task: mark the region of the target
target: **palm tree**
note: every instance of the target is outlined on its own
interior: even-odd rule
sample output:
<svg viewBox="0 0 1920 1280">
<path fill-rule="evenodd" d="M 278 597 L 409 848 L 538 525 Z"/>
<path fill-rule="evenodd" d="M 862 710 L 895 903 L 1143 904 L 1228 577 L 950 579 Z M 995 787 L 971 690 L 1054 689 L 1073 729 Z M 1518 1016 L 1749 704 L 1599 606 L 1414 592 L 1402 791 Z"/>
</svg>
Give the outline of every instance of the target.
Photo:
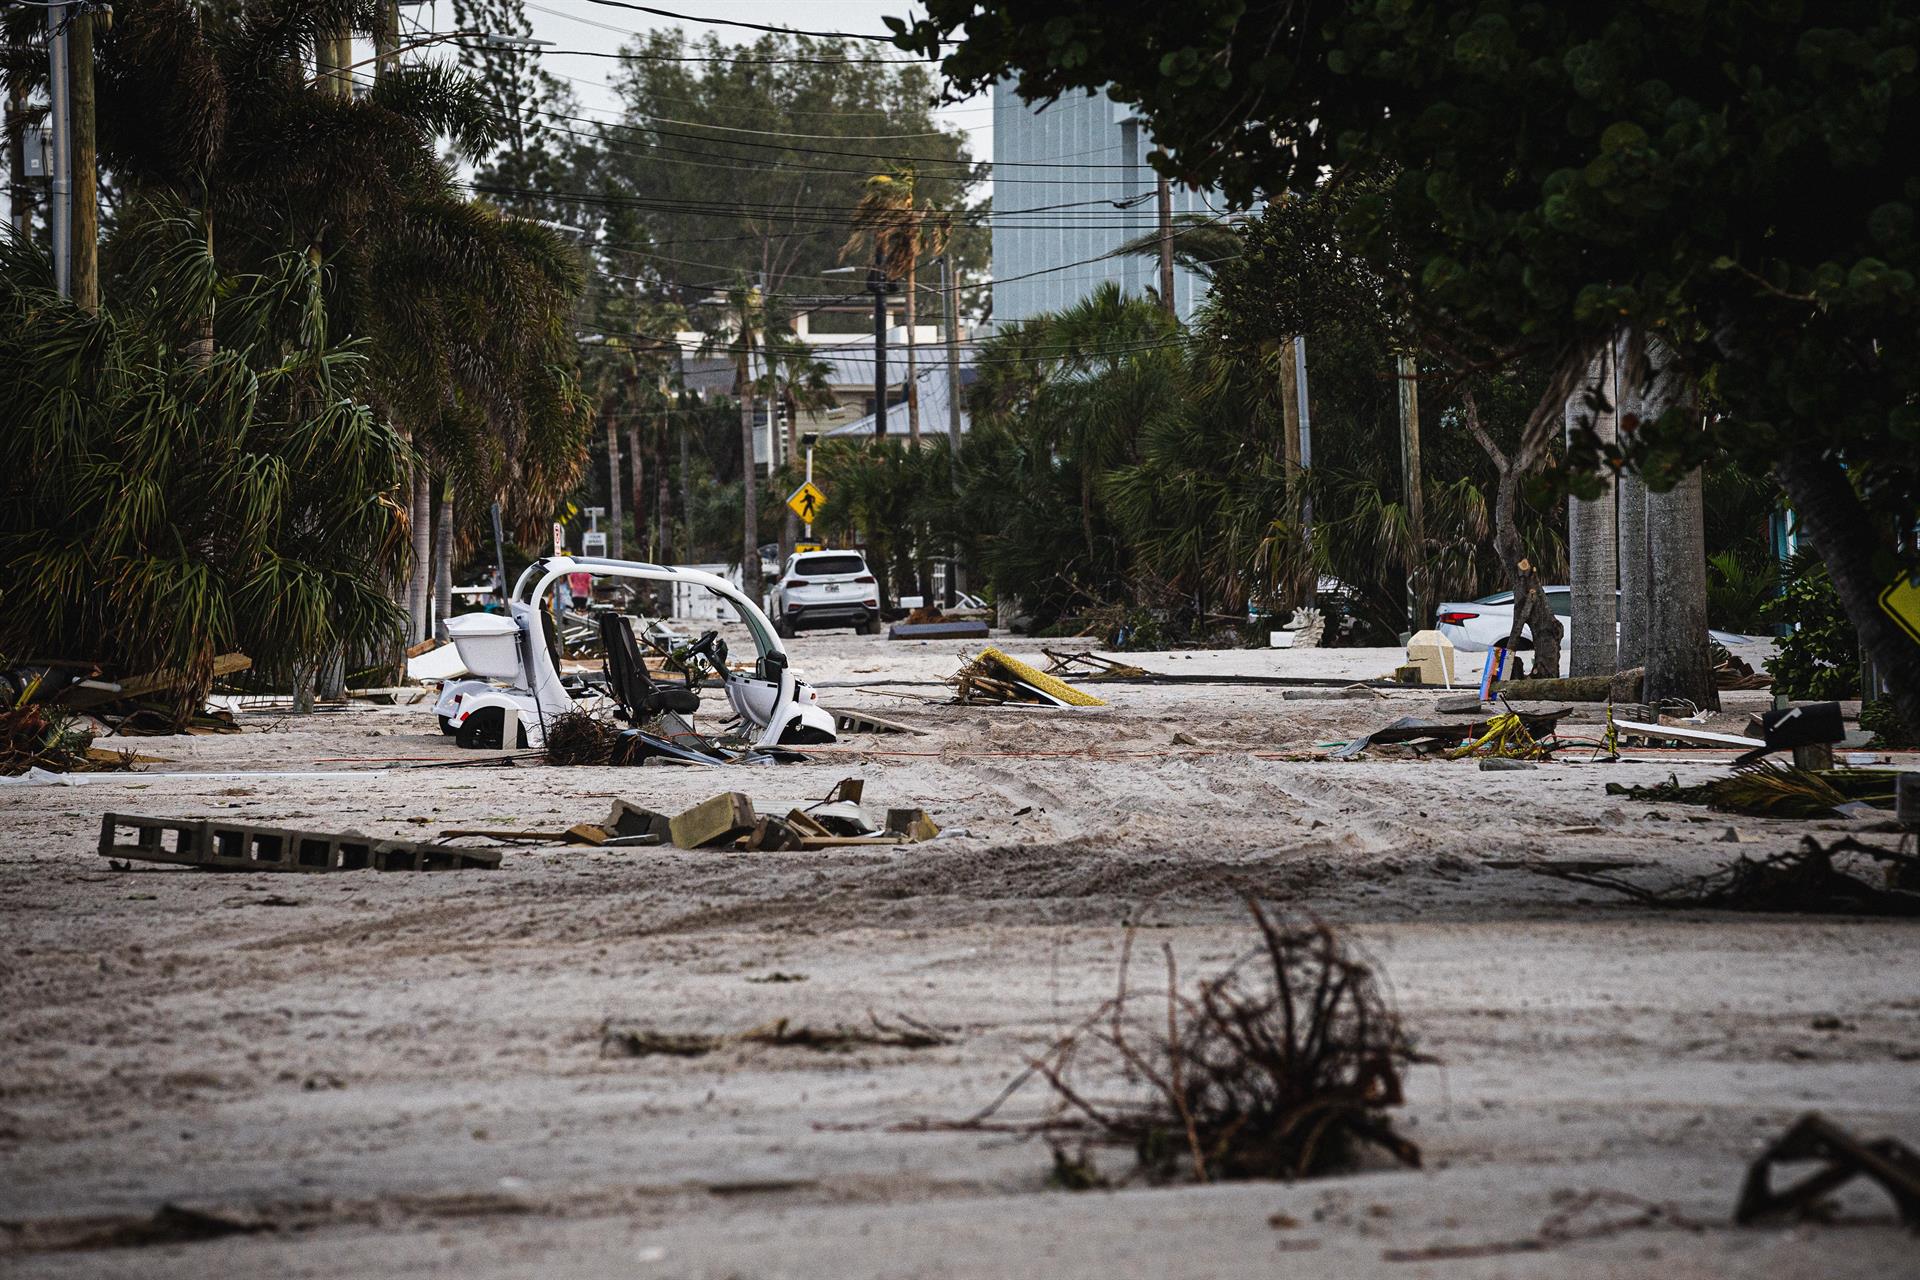
<svg viewBox="0 0 1920 1280">
<path fill-rule="evenodd" d="M 566 322 L 581 284 L 579 263 L 552 232 L 461 198 L 436 150 L 442 138 L 471 158 L 495 142 L 501 127 L 469 80 L 443 65 L 387 66 L 364 97 L 347 93 L 342 46 L 353 31 L 383 39 L 386 6 L 361 0 L 296 0 L 206 7 L 183 0 L 156 0 L 132 8 L 100 45 L 101 155 L 134 195 L 162 192 L 194 208 L 207 244 L 233 270 L 253 270 L 289 249 L 307 254 L 319 268 L 337 326 L 371 338 L 367 395 L 376 411 L 398 424 L 414 448 L 405 501 L 412 523 L 412 573 L 402 587 L 415 640 L 424 635 L 429 604 L 431 492 L 460 493 L 502 497 L 522 533 L 537 533 L 584 460 L 585 404 L 572 384 L 576 353 Z M 212 356 L 214 298 L 194 299 L 201 328 L 187 340 L 197 359 Z"/>
<path fill-rule="evenodd" d="M 48 257 L 10 238 L 0 241 L 0 374 L 10 389 L 16 429 L 0 434 L 0 466 L 9 478 L 0 511 L 0 572 L 12 586 L 0 623 L 0 652 L 70 656 L 98 661 L 124 672 L 169 671 L 183 675 L 174 713 L 178 723 L 205 697 L 216 653 L 243 649 L 263 671 L 285 675 L 318 653 L 375 647 L 398 626 L 396 609 L 378 586 L 402 561 L 404 520 L 392 496 L 404 471 L 407 446 L 364 399 L 369 369 L 362 346 L 332 339 L 322 272 L 306 254 L 285 253 L 260 274 L 223 273 L 208 250 L 197 210 L 157 203 L 129 211 L 114 246 L 126 267 L 95 316 L 54 295 Z M 213 297 L 221 299 L 210 353 L 182 346 Z"/>
<path fill-rule="evenodd" d="M 921 258 L 941 254 L 951 234 L 951 220 L 918 196 L 917 169 L 908 164 L 892 173 L 869 177 L 854 213 L 852 232 L 842 249 L 841 260 L 870 249 L 884 279 L 903 283 L 906 338 L 906 391 L 910 446 L 917 451 L 921 442 L 918 407 L 916 326 L 917 268 Z M 886 407 L 882 404 L 876 410 L 884 420 Z"/>
</svg>

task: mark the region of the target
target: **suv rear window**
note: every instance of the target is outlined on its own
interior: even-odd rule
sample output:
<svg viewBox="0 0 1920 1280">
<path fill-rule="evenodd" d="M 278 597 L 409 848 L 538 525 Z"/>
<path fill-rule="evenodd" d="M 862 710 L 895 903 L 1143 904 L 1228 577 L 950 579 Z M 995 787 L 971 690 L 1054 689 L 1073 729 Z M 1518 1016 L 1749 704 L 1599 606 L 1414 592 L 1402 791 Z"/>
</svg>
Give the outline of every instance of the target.
<svg viewBox="0 0 1920 1280">
<path fill-rule="evenodd" d="M 830 576 L 866 573 L 866 564 L 861 556 L 850 554 L 826 554 L 798 558 L 792 571 L 799 576 Z"/>
</svg>

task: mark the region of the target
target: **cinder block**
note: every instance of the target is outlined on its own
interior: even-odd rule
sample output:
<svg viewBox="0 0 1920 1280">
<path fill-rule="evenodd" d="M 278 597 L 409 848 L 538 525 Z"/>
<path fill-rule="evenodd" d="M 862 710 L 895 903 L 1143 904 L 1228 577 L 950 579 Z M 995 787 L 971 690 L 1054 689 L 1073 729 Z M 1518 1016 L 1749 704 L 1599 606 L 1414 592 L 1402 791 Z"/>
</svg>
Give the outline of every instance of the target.
<svg viewBox="0 0 1920 1280">
<path fill-rule="evenodd" d="M 730 842 L 753 829 L 757 818 L 751 799 L 743 793 L 727 792 L 713 797 L 670 819 L 669 829 L 673 843 L 684 850 Z"/>
</svg>

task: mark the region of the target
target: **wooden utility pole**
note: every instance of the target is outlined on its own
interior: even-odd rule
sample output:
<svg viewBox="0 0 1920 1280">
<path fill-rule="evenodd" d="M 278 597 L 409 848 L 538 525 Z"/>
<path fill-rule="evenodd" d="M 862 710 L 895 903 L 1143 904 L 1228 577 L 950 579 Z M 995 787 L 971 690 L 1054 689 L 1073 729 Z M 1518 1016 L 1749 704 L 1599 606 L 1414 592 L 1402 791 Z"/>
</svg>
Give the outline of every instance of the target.
<svg viewBox="0 0 1920 1280">
<path fill-rule="evenodd" d="M 869 274 L 869 287 L 874 295 L 875 372 L 874 376 L 875 412 L 875 438 L 884 442 L 887 432 L 887 345 L 886 341 L 887 319 L 886 297 L 887 289 L 882 236 L 875 235 L 875 260 Z"/>
<path fill-rule="evenodd" d="M 758 483 L 752 376 L 753 330 L 753 311 L 758 292 L 748 291 L 743 298 L 740 319 L 742 327 L 738 370 L 742 442 L 743 533 L 742 589 L 752 601 L 759 602 L 761 576 L 758 548 Z"/>
<path fill-rule="evenodd" d="M 921 446 L 917 378 L 917 338 L 916 331 L 917 257 L 920 245 L 919 212 L 909 207 L 907 232 L 909 248 L 905 281 L 904 310 L 906 365 L 905 397 L 907 409 L 910 449 L 917 450 Z"/>
<path fill-rule="evenodd" d="M 92 12 L 82 11 L 74 18 L 69 42 L 72 145 L 73 204 L 71 229 L 73 259 L 71 271 L 72 297 L 77 307 L 92 314 L 99 310 L 96 104 L 93 35 L 97 18 Z"/>
<path fill-rule="evenodd" d="M 31 237 L 31 189 L 26 179 L 26 126 L 27 92 L 24 83 L 16 81 L 10 89 L 6 121 L 8 144 L 10 188 L 10 222 L 16 237 L 24 242 Z"/>
<path fill-rule="evenodd" d="M 1418 632 L 1428 625 L 1433 603 L 1428 597 L 1431 577 L 1425 559 L 1427 553 L 1424 524 L 1417 363 L 1411 354 L 1398 357 L 1398 402 L 1403 483 L 1410 535 L 1411 553 L 1408 569 L 1409 632 Z"/>
<path fill-rule="evenodd" d="M 1163 175 L 1157 178 L 1157 197 L 1159 240 L 1159 276 L 1162 307 L 1170 318 L 1177 315 L 1174 297 L 1174 263 L 1171 188 L 1168 179 Z"/>
</svg>

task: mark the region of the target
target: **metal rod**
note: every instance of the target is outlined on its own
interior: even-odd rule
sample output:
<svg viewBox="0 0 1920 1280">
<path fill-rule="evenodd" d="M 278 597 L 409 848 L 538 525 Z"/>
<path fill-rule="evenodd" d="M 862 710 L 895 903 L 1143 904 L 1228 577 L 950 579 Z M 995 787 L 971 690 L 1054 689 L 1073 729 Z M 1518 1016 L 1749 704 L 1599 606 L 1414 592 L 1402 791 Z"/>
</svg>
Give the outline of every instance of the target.
<svg viewBox="0 0 1920 1280">
<path fill-rule="evenodd" d="M 51 112 L 52 165 L 49 218 L 57 293 L 63 298 L 71 296 L 71 207 L 72 190 L 68 47 L 68 4 L 57 4 L 47 9 Z"/>
</svg>

